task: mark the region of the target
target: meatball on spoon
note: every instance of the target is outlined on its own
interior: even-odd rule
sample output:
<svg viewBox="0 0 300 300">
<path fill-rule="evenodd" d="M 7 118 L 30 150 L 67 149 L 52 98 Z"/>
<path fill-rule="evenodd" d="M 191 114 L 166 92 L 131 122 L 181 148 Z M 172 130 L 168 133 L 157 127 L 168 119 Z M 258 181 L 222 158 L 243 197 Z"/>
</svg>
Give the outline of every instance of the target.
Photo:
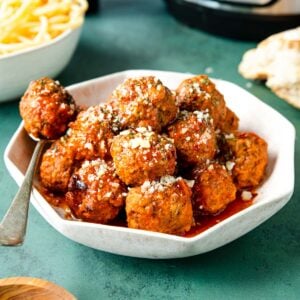
<svg viewBox="0 0 300 300">
<path fill-rule="evenodd" d="M 37 142 L 36 146 L 25 174 L 23 182 L 18 191 L 0 225 L 0 245 L 9 246 L 17 246 L 23 243 L 26 231 L 28 215 L 29 204 L 35 168 L 45 145 L 50 140 L 63 136 L 68 127 L 68 123 L 74 119 L 76 114 L 76 107 L 72 97 L 59 83 L 48 78 L 41 78 L 41 79 L 31 82 L 20 103 L 20 113 L 24 121 L 24 127 L 31 138 Z"/>
</svg>

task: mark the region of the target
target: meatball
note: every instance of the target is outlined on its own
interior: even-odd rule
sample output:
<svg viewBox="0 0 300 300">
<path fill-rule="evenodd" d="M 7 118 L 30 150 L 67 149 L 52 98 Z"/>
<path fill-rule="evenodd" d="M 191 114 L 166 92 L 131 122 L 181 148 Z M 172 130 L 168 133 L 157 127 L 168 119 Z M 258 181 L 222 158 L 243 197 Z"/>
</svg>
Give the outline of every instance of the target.
<svg viewBox="0 0 300 300">
<path fill-rule="evenodd" d="M 79 113 L 75 121 L 69 124 L 70 129 L 67 132 L 69 147 L 73 149 L 75 153 L 75 160 L 90 160 L 96 158 L 100 158 L 105 159 L 110 158 L 110 154 L 109 150 L 114 133 L 113 131 L 117 131 L 118 127 L 114 118 L 114 113 L 111 107 L 107 105 L 96 105 L 98 106 L 93 106 Z"/>
<path fill-rule="evenodd" d="M 239 119 L 235 113 L 227 107 L 226 108 L 226 112 L 225 117 L 223 121 L 220 125 L 220 130 L 223 132 L 229 133 L 232 132 L 237 131 L 239 126 Z"/>
<path fill-rule="evenodd" d="M 233 177 L 235 182 L 239 188 L 250 188 L 257 187 L 262 181 L 264 177 L 265 172 L 268 161 L 267 144 L 262 138 L 253 133 L 247 132 L 240 132 L 233 135 L 227 136 L 226 140 L 234 164 L 233 171 L 232 169 Z"/>
<path fill-rule="evenodd" d="M 95 159 L 97 160 L 84 161 L 79 169 L 73 173 L 69 183 L 69 190 L 66 194 L 66 201 L 75 217 L 87 221 L 105 224 L 114 219 L 119 213 L 124 206 L 127 189 L 117 176 L 112 162 L 106 162 L 100 159 Z"/>
<path fill-rule="evenodd" d="M 213 163 L 199 170 L 198 170 L 196 179 L 193 188 L 193 197 L 192 195 L 193 206 L 195 214 L 203 213 L 206 214 L 215 214 L 220 212 L 224 210 L 229 203 L 235 200 L 237 190 L 229 172 L 227 171 L 225 167 L 217 163 Z"/>
<path fill-rule="evenodd" d="M 216 138 L 215 133 L 210 116 L 207 112 L 195 111 L 193 112 L 181 111 L 179 117 L 176 122 L 175 122 L 167 128 L 168 134 L 174 141 L 177 150 L 178 156 L 182 164 L 200 164 L 213 158 L 216 152 Z"/>
<path fill-rule="evenodd" d="M 161 81 L 155 77 L 151 76 L 147 77 L 133 78 L 128 79 L 122 84 L 118 86 L 111 96 L 110 103 L 116 108 L 123 129 L 129 128 L 146 127 L 150 126 L 155 131 L 160 132 L 162 128 L 174 120 L 177 115 L 178 109 L 175 103 L 175 97 L 169 89 L 163 85 Z"/>
<path fill-rule="evenodd" d="M 66 132 L 69 122 L 73 120 L 76 116 L 76 108 L 75 103 L 71 95 L 56 81 L 46 77 L 31 82 L 20 102 L 20 114 L 24 121 L 24 126 L 27 132 L 36 138 L 49 139 L 56 139 L 63 135 Z"/>
<path fill-rule="evenodd" d="M 56 191 L 63 192 L 67 190 L 69 180 L 73 170 L 74 166 L 74 152 L 68 147 L 66 138 L 64 136 L 58 140 L 54 141 L 50 147 L 44 154 L 41 161 L 40 170 L 40 180 L 42 185 L 52 191 Z"/>
<path fill-rule="evenodd" d="M 147 180 L 154 180 L 162 176 L 175 174 L 174 173 L 176 166 L 176 150 L 172 141 L 167 137 L 156 133 L 143 127 L 135 129 L 131 129 L 123 131 L 117 136 L 113 140 L 111 148 L 111 154 L 116 168 L 116 172 L 123 182 L 129 185 L 140 185 Z"/>
<path fill-rule="evenodd" d="M 182 178 L 178 177 L 177 179 L 171 176 L 166 176 L 157 181 L 145 181 L 143 185 L 139 187 L 131 188 L 126 199 L 126 211 L 128 226 L 130 228 L 141 229 L 166 233 L 173 234 L 182 234 L 189 231 L 194 222 L 191 201 L 191 190 L 187 183 Z"/>
<path fill-rule="evenodd" d="M 203 111 L 208 110 L 214 121 L 214 127 L 219 128 L 225 117 L 226 111 L 226 106 L 225 101 L 223 96 L 216 88 L 214 83 L 209 79 L 207 75 L 199 75 L 194 77 L 184 80 L 179 86 L 176 91 L 176 100 L 181 110 L 193 111 L 198 110 Z"/>
</svg>

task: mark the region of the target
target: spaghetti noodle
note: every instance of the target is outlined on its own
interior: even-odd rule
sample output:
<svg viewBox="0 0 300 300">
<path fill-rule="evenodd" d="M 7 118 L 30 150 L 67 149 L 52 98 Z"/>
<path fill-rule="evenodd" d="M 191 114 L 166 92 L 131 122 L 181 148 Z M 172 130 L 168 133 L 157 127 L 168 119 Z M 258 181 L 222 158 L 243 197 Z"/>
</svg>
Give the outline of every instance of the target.
<svg viewBox="0 0 300 300">
<path fill-rule="evenodd" d="M 0 3 L 0 56 L 20 51 L 27 48 L 31 48 L 51 41 L 66 31 L 74 29 L 78 27 L 83 23 L 84 15 L 88 6 L 87 0 L 2 0 Z"/>
</svg>

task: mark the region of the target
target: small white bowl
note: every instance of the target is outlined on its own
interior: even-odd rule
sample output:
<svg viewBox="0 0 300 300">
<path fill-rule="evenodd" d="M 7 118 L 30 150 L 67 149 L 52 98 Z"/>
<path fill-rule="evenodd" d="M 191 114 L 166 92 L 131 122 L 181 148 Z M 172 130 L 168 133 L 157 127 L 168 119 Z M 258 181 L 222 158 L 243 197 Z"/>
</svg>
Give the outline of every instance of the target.
<svg viewBox="0 0 300 300">
<path fill-rule="evenodd" d="M 252 205 L 215 225 L 202 233 L 190 238 L 141 230 L 132 229 L 113 226 L 66 220 L 61 216 L 56 208 L 51 207 L 35 188 L 31 198 L 32 203 L 42 216 L 57 230 L 70 239 L 93 248 L 117 254 L 147 258 L 174 258 L 191 256 L 213 250 L 234 240 L 248 232 L 269 218 L 286 204 L 292 195 L 294 187 L 294 152 L 295 130 L 291 123 L 273 109 L 246 91 L 232 83 L 221 80 L 214 80 L 219 90 L 224 94 L 227 104 L 240 118 L 240 130 L 254 131 L 268 142 L 269 161 L 266 178 L 262 186 L 257 190 L 258 195 Z M 117 84 L 123 82 L 125 78 L 144 75 L 154 75 L 161 79 L 165 85 L 172 89 L 176 88 L 181 81 L 192 75 L 172 72 L 142 70 L 138 71 L 126 71 L 106 76 L 71 86 L 67 88 L 79 104 L 93 105 L 105 101 Z M 29 138 L 21 124 L 8 145 L 4 155 L 5 163 L 10 173 L 19 185 L 22 181 L 24 172 L 31 156 L 34 144 Z"/>
<path fill-rule="evenodd" d="M 79 39 L 81 30 L 81 27 L 74 30 L 69 30 L 50 42 L 39 46 L 3 56 L 0 56 L 0 102 L 13 100 L 22 95 L 29 84 L 31 80 L 37 79 L 44 76 L 53 77 L 57 75 L 63 70 L 70 60 L 73 54 Z"/>
</svg>

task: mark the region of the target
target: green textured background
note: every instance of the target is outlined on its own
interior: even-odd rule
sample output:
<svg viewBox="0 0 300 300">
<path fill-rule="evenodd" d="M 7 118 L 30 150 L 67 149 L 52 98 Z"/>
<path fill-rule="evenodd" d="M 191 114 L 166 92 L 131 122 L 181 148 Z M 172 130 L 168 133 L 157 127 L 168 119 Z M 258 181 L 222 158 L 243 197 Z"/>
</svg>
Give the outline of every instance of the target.
<svg viewBox="0 0 300 300">
<path fill-rule="evenodd" d="M 295 161 L 295 192 L 289 203 L 279 212 L 265 223 L 243 237 L 223 247 L 209 253 L 183 259 L 155 261 L 118 256 L 91 249 L 71 241 L 57 232 L 31 207 L 26 244 L 17 248 L 0 248 L 0 277 L 23 276 L 40 277 L 54 282 L 68 289 L 80 299 L 275 299 L 300 299 L 300 190 L 299 186 L 300 154 L 299 130 L 300 126 L 300 112 L 279 99 L 260 83 L 253 83 L 249 91 L 280 112 L 292 122 L 297 130 Z M 228 80 L 246 88 L 247 81 L 237 73 L 237 67 L 244 52 L 255 45 L 254 43 L 231 40 L 210 35 L 187 27 L 177 22 L 168 14 L 162 1 L 110 1 L 102 1 L 102 10 L 100 15 L 87 17 L 79 45 L 71 62 L 58 78 L 65 85 L 126 69 L 156 69 L 198 73 L 203 73 L 208 66 L 214 70 L 211 76 Z M 0 105 L 0 153 L 1 157 L 10 138 L 20 122 L 18 111 L 18 100 Z M 17 190 L 16 182 L 9 176 L 2 158 L 0 164 L 0 217 L 3 216 Z"/>
</svg>

